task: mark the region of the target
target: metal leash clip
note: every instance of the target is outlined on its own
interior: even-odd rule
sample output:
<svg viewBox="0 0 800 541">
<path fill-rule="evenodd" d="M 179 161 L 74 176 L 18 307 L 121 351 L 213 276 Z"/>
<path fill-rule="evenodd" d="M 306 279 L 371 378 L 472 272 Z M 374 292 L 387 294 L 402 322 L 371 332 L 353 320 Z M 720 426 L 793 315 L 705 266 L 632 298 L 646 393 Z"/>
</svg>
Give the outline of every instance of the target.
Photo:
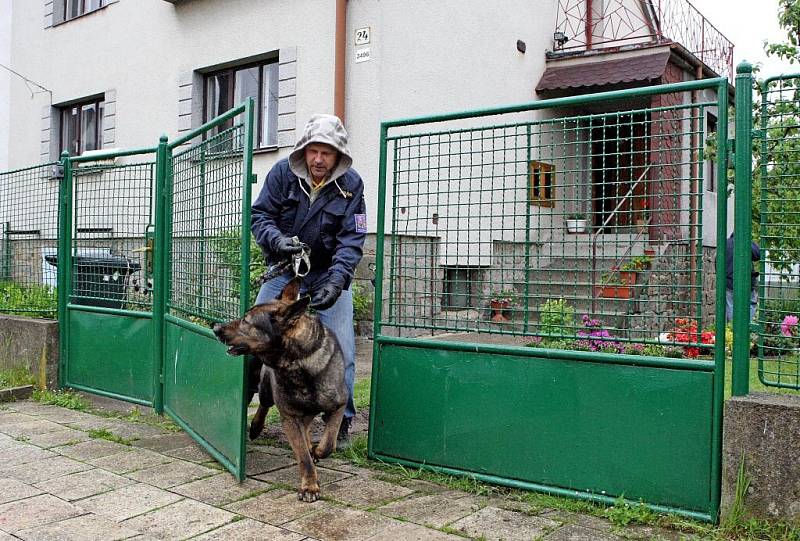
<svg viewBox="0 0 800 541">
<path fill-rule="evenodd" d="M 293 269 L 295 277 L 305 277 L 310 271 L 310 247 L 305 243 L 301 242 L 297 236 L 293 236 L 292 240 L 294 244 L 301 247 L 301 251 L 299 253 L 292 255 L 292 259 Z"/>
</svg>

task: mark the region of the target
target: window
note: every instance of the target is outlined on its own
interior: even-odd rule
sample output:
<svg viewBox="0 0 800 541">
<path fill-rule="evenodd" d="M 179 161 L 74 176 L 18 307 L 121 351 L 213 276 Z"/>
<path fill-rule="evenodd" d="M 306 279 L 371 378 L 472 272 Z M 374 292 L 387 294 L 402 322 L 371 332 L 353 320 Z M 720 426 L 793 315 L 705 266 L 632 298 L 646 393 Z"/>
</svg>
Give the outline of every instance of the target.
<svg viewBox="0 0 800 541">
<path fill-rule="evenodd" d="M 64 0 L 64 12 L 63 20 L 68 20 L 98 9 L 104 5 L 105 0 Z"/>
<path fill-rule="evenodd" d="M 205 76 L 204 109 L 204 123 L 241 103 L 249 97 L 253 97 L 255 102 L 255 126 L 254 143 L 257 148 L 277 146 L 278 120 L 278 62 L 271 62 L 232 68 L 211 73 Z M 230 120 L 210 135 L 231 127 L 234 121 Z"/>
<path fill-rule="evenodd" d="M 470 308 L 473 303 L 473 284 L 476 284 L 479 280 L 476 269 L 461 267 L 446 267 L 443 296 L 443 309 L 454 310 L 462 310 Z"/>
<path fill-rule="evenodd" d="M 549 207 L 554 207 L 555 191 L 555 168 L 552 164 L 536 161 L 531 161 L 529 165 L 529 170 L 530 176 L 529 180 L 530 184 L 530 204 L 535 205 Z"/>
<path fill-rule="evenodd" d="M 91 100 L 78 103 L 61 108 L 60 152 L 66 150 L 73 156 L 82 155 L 85 151 L 96 150 L 102 148 L 103 120 L 105 102 L 103 98 L 96 98 Z"/>
<path fill-rule="evenodd" d="M 716 173 L 717 161 L 713 155 L 707 159 L 708 166 L 706 190 L 712 192 L 716 192 Z M 716 140 L 717 130 L 717 117 L 709 112 L 707 115 L 707 134 L 706 138 L 707 142 L 709 139 Z M 719 145 L 717 145 L 717 152 L 719 152 Z"/>
</svg>

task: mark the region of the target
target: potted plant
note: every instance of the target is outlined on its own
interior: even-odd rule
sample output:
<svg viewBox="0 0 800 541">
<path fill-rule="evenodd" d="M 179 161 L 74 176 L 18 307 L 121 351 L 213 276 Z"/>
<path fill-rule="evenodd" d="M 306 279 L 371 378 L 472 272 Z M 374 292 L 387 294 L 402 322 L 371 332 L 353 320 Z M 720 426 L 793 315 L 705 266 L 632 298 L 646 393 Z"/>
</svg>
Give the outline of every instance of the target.
<svg viewBox="0 0 800 541">
<path fill-rule="evenodd" d="M 566 220 L 566 228 L 568 233 L 586 233 L 588 226 L 586 213 L 579 212 L 567 215 Z"/>
<path fill-rule="evenodd" d="M 598 296 L 606 298 L 617 298 L 626 299 L 630 298 L 632 286 L 636 284 L 636 272 L 631 270 L 612 269 L 611 271 L 601 275 L 601 284 L 598 290 Z"/>
<path fill-rule="evenodd" d="M 517 294 L 513 289 L 508 289 L 492 293 L 489 302 L 490 307 L 492 310 L 492 321 L 499 322 L 508 322 L 509 320 L 507 313 L 510 307 L 516 302 Z"/>
</svg>

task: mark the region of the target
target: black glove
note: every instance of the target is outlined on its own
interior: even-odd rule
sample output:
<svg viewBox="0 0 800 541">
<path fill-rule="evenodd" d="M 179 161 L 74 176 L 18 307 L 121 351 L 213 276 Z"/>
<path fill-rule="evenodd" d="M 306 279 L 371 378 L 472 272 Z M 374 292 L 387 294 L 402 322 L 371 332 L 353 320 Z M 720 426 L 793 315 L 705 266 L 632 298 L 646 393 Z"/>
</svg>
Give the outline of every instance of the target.
<svg viewBox="0 0 800 541">
<path fill-rule="evenodd" d="M 279 238 L 275 244 L 275 248 L 274 250 L 279 256 L 286 257 L 302 252 L 302 247 L 299 243 L 295 243 L 294 238 L 285 236 Z"/>
<path fill-rule="evenodd" d="M 310 306 L 316 310 L 320 311 L 330 308 L 336 301 L 339 297 L 342 291 L 342 288 L 334 283 L 328 282 L 313 292 Z"/>
</svg>

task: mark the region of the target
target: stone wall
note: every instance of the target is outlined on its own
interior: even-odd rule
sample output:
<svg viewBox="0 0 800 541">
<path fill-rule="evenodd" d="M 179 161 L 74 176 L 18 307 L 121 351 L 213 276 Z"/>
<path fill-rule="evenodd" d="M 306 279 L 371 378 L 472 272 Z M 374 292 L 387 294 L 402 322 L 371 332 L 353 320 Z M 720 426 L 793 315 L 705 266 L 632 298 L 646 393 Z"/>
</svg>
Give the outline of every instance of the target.
<svg viewBox="0 0 800 541">
<path fill-rule="evenodd" d="M 733 397 L 726 402 L 723 444 L 723 464 L 721 510 L 723 520 L 728 515 L 735 500 L 737 476 L 742 460 L 749 485 L 744 501 L 746 516 L 797 522 L 800 520 L 800 429 L 800 397 L 792 395 L 781 395 L 761 393 L 753 393 L 744 397 Z"/>
<path fill-rule="evenodd" d="M 58 322 L 51 320 L 24 318 L 0 315 L 0 368 L 9 368 L 24 367 L 35 376 L 39 385 L 54 389 L 58 385 L 59 341 Z"/>
</svg>

